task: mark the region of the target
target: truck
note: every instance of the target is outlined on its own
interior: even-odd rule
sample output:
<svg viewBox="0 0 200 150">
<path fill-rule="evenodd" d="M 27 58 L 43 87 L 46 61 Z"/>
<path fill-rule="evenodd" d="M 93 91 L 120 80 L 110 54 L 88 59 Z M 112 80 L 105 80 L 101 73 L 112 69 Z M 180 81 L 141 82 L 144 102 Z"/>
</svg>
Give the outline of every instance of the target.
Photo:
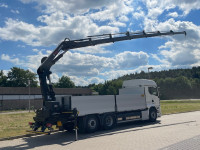
<svg viewBox="0 0 200 150">
<path fill-rule="evenodd" d="M 94 132 L 99 129 L 111 129 L 115 127 L 119 123 L 130 121 L 145 120 L 156 121 L 157 117 L 161 116 L 159 95 L 157 86 L 155 82 L 151 80 L 139 79 L 131 80 L 124 81 L 121 89 L 119 89 L 119 95 L 112 95 L 78 96 L 71 96 L 57 97 L 56 100 L 60 105 L 62 103 L 65 108 L 69 110 L 75 107 L 79 111 L 78 118 L 78 128 L 81 129 L 81 132 L 88 132 L 86 133 Z M 68 124 L 63 124 L 64 129 L 69 131 L 73 130 L 74 126 L 72 123 L 70 127 Z M 61 118 L 61 122 L 65 122 L 62 120 Z"/>
<path fill-rule="evenodd" d="M 119 89 L 119 95 L 110 95 L 88 96 L 74 96 L 68 95 L 60 97 L 56 97 L 53 88 L 50 77 L 51 73 L 50 69 L 68 50 L 78 48 L 90 46 L 94 46 L 100 44 L 108 43 L 112 43 L 120 41 L 159 36 L 182 34 L 186 35 L 186 31 L 180 32 L 175 32 L 171 31 L 167 32 L 162 32 L 158 31 L 154 32 L 145 32 L 143 31 L 135 33 L 129 32 L 114 34 L 105 34 L 101 35 L 89 36 L 85 39 L 71 40 L 67 38 L 57 46 L 55 50 L 47 57 L 42 58 L 41 63 L 37 71 L 38 75 L 39 75 L 40 85 L 43 101 L 43 107 L 36 111 L 36 116 L 33 118 L 35 122 L 30 122 L 29 124 L 32 130 L 28 132 L 40 133 L 44 133 L 49 134 L 52 130 L 52 126 L 55 125 L 61 130 L 66 130 L 70 131 L 74 129 L 78 130 L 81 132 L 85 132 L 89 133 L 97 131 L 99 129 L 111 129 L 119 123 L 123 122 L 139 120 L 145 120 L 156 121 L 157 117 L 161 116 L 159 95 L 157 86 L 155 82 L 151 80 L 140 79 L 134 80 L 130 80 L 124 81 L 121 89 Z M 50 131 L 45 132 L 46 128 Z"/>
</svg>

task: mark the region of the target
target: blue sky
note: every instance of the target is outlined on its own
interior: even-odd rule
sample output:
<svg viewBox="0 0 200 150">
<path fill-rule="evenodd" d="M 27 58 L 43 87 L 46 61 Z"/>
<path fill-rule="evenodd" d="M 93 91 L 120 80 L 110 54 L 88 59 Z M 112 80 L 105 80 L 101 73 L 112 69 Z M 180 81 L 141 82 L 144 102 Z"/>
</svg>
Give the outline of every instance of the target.
<svg viewBox="0 0 200 150">
<path fill-rule="evenodd" d="M 52 69 L 52 78 L 55 83 L 61 75 L 67 75 L 74 81 L 76 85 L 87 85 L 91 83 L 98 83 L 113 79 L 123 75 L 142 71 L 146 72 L 148 67 L 152 66 L 154 71 L 166 70 L 177 68 L 190 68 L 194 66 L 199 66 L 200 62 L 200 4 L 198 0 L 194 0 L 190 1 L 186 0 L 127 0 L 83 0 L 79 1 L 73 0 L 54 0 L 50 1 L 42 0 L 0 0 L 0 61 L 1 65 L 0 69 L 7 73 L 11 68 L 16 66 L 24 69 L 28 69 L 35 73 L 40 64 L 41 58 L 50 54 L 53 49 L 65 38 L 76 39 L 85 38 L 90 35 L 95 35 L 109 33 L 144 31 L 186 31 L 188 36 L 180 35 L 161 37 L 139 39 L 89 47 L 85 48 L 70 50 L 65 55 Z"/>
</svg>

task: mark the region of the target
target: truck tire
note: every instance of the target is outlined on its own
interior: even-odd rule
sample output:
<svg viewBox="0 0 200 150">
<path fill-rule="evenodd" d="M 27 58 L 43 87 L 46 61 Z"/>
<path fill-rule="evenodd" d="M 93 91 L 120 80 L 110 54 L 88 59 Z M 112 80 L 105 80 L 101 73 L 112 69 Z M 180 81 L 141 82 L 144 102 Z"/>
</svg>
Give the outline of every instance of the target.
<svg viewBox="0 0 200 150">
<path fill-rule="evenodd" d="M 157 117 L 157 110 L 154 108 L 150 108 L 149 113 L 149 121 L 154 122 L 156 121 Z"/>
<path fill-rule="evenodd" d="M 108 130 L 114 128 L 114 127 L 116 124 L 116 117 L 112 114 L 108 114 L 104 116 L 103 119 L 103 129 Z"/>
<path fill-rule="evenodd" d="M 86 123 L 85 128 L 86 126 L 86 132 L 88 133 L 92 133 L 98 130 L 99 126 L 99 121 L 95 115 L 90 115 L 92 116 L 87 116 L 86 119 Z"/>
</svg>

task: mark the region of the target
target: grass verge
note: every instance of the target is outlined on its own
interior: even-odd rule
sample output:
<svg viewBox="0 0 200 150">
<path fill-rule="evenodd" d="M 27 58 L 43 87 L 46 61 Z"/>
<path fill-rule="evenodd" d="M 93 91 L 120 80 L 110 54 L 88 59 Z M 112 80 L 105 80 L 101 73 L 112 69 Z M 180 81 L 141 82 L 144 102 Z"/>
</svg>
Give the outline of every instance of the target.
<svg viewBox="0 0 200 150">
<path fill-rule="evenodd" d="M 179 113 L 194 111 L 196 111 L 200 110 L 200 100 L 164 100 L 166 101 L 161 101 L 161 107 L 162 115 L 170 114 Z"/>
<path fill-rule="evenodd" d="M 30 130 L 28 123 L 29 122 L 33 121 L 33 116 L 34 118 L 35 114 L 34 112 L 28 113 L 19 113 L 19 112 L 15 114 L 0 114 L 0 139 L 2 138 L 6 138 L 23 135 L 27 134 L 26 130 Z M 194 111 L 200 110 L 200 100 L 168 100 L 166 101 L 161 101 L 161 110 L 163 115 L 168 114 L 178 113 Z"/>
<path fill-rule="evenodd" d="M 30 130 L 28 123 L 29 122 L 33 121 L 33 116 L 36 114 L 33 112 L 29 112 L 31 113 L 24 113 L 8 114 L 0 114 L 0 138 L 8 138 L 10 137 L 23 135 L 27 134 L 26 130 Z"/>
</svg>

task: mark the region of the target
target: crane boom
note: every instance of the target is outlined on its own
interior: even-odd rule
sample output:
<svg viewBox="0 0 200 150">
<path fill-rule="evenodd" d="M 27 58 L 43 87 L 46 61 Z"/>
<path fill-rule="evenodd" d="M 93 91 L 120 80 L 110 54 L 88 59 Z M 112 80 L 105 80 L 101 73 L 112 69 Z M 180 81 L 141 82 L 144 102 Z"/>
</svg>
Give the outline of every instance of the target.
<svg viewBox="0 0 200 150">
<path fill-rule="evenodd" d="M 133 40 L 131 39 L 145 38 L 158 36 L 162 36 L 179 34 L 183 34 L 187 35 L 185 31 L 181 32 L 175 32 L 171 31 L 167 32 L 159 32 L 161 31 L 153 32 L 146 32 L 141 32 L 135 33 L 129 32 L 113 34 L 107 34 L 91 36 L 88 36 L 88 38 L 76 40 L 71 40 L 67 38 L 59 44 L 55 50 L 47 57 L 45 57 L 41 60 L 41 64 L 38 69 L 37 72 L 39 76 L 41 90 L 43 98 L 43 106 L 45 105 L 45 101 L 54 101 L 55 99 L 55 95 L 51 82 L 50 76 L 51 72 L 50 69 L 59 59 L 63 57 L 63 56 L 68 50 L 73 49 L 85 47 L 89 46 L 93 46 L 101 44 L 119 42 L 117 41 Z M 47 84 L 47 79 L 49 82 L 49 84 Z"/>
</svg>

